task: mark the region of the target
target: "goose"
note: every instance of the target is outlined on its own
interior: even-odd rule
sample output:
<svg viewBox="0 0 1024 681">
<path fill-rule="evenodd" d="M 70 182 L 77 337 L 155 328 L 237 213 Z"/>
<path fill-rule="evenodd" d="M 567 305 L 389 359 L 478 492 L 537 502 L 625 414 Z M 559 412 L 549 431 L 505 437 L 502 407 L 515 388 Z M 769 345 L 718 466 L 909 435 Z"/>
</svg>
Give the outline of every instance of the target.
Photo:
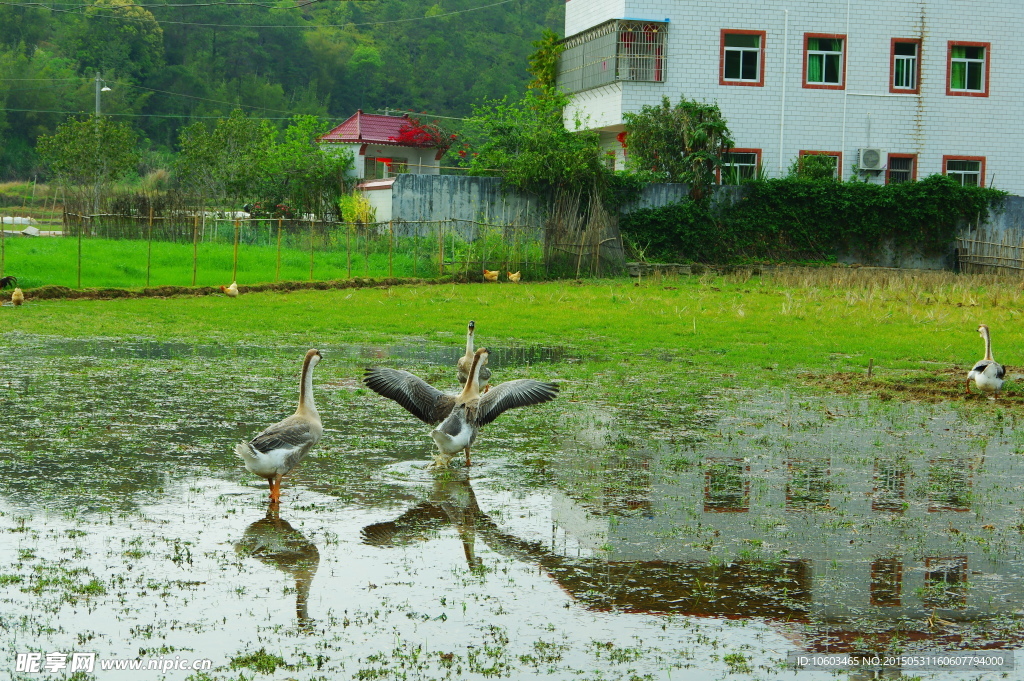
<svg viewBox="0 0 1024 681">
<path fill-rule="evenodd" d="M 25 297 L 22 291 L 18 286 L 13 291 L 11 297 L 11 301 L 14 306 L 19 306 L 24 303 Z"/>
<path fill-rule="evenodd" d="M 297 466 L 322 437 L 323 429 L 319 414 L 315 406 L 312 388 L 312 370 L 322 358 L 318 349 L 311 349 L 306 352 L 302 368 L 298 406 L 293 415 L 265 429 L 250 441 L 236 445 L 236 453 L 244 462 L 246 469 L 259 476 L 267 479 L 270 487 L 270 503 L 279 503 L 281 478 Z"/>
<path fill-rule="evenodd" d="M 471 466 L 470 450 L 481 427 L 491 422 L 508 409 L 547 402 L 554 398 L 559 390 L 557 384 L 529 379 L 519 379 L 502 383 L 481 394 L 479 387 L 480 371 L 486 362 L 488 352 L 485 347 L 475 352 L 469 379 L 460 395 L 449 395 L 438 390 L 410 372 L 380 367 L 367 370 L 364 382 L 368 387 L 381 395 L 397 402 L 416 417 L 436 428 L 430 433 L 438 448 L 432 467 L 445 468 L 459 451 L 465 451 L 465 466 Z"/>
<path fill-rule="evenodd" d="M 507 272 L 507 276 L 510 281 L 518 283 L 521 279 L 521 270 L 516 272 Z"/>
<path fill-rule="evenodd" d="M 973 379 L 977 388 L 985 392 L 992 392 L 997 397 L 1003 385 L 1005 373 L 1005 368 L 1000 364 L 994 361 L 992 354 L 990 333 L 987 325 L 982 324 L 978 328 L 979 333 L 985 342 L 985 357 L 976 363 L 967 376 L 966 391 L 970 395 L 970 381 Z"/>
<path fill-rule="evenodd" d="M 466 354 L 458 359 L 457 366 L 459 383 L 464 386 L 468 380 L 474 356 L 474 340 L 475 322 L 471 320 L 468 324 L 467 330 L 466 349 Z M 480 372 L 480 381 L 482 386 L 486 386 L 491 376 L 491 370 L 484 365 Z M 485 390 L 489 389 L 488 385 Z"/>
<path fill-rule="evenodd" d="M 500 271 L 495 271 L 487 270 L 485 267 L 483 270 L 483 277 L 485 281 L 493 282 L 497 282 Z"/>
<path fill-rule="evenodd" d="M 232 282 L 231 285 L 226 287 L 222 285 L 220 287 L 221 291 L 226 295 L 233 298 L 239 295 L 238 287 L 236 282 Z"/>
</svg>

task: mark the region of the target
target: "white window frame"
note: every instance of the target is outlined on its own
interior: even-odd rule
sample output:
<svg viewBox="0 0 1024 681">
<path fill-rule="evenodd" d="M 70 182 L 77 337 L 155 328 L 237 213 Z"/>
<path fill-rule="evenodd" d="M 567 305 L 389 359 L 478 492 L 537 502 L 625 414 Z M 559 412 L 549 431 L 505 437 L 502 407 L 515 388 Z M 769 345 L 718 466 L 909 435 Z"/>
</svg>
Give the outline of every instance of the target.
<svg viewBox="0 0 1024 681">
<path fill-rule="evenodd" d="M 847 36 L 834 36 L 808 35 L 806 39 L 804 85 L 812 87 L 839 88 L 844 87 L 844 59 Z M 840 43 L 840 50 L 812 50 L 809 45 L 811 40 L 834 40 Z M 817 57 L 821 59 L 821 81 L 810 81 L 811 59 Z M 833 81 L 825 80 L 827 71 L 827 65 L 829 57 L 834 57 L 837 64 L 837 80 Z"/>
<path fill-rule="evenodd" d="M 955 93 L 962 93 L 981 94 L 986 93 L 988 61 L 989 51 L 988 46 L 953 43 L 950 47 L 949 66 L 950 71 L 949 80 L 949 91 Z M 982 50 L 982 58 L 968 57 L 953 57 L 952 52 L 955 47 L 971 47 Z M 953 86 L 953 71 L 956 64 L 964 64 L 964 88 L 957 88 Z M 975 88 L 968 87 L 970 78 L 970 68 L 972 64 L 980 65 L 980 80 L 979 87 Z"/>
<path fill-rule="evenodd" d="M 920 46 L 920 42 L 905 40 L 895 40 L 893 47 L 893 71 L 892 75 L 893 81 L 891 84 L 893 91 L 917 91 L 918 87 L 918 78 L 919 74 L 918 70 Z M 912 45 L 914 48 L 914 55 L 901 55 L 896 53 L 896 45 Z M 900 73 L 900 66 L 902 63 L 905 77 L 909 77 L 910 84 L 901 84 L 896 81 Z"/>
<path fill-rule="evenodd" d="M 722 75 L 723 81 L 733 83 L 761 83 L 761 55 L 763 47 L 763 36 L 759 33 L 732 31 L 725 30 L 723 34 L 723 56 Z M 727 37 L 732 35 L 743 36 L 754 36 L 759 44 L 755 47 L 746 47 L 730 46 L 726 44 Z M 733 78 L 728 76 L 726 72 L 729 52 L 739 52 L 739 66 L 740 76 Z M 742 76 L 744 63 L 744 59 L 747 54 L 754 54 L 754 78 L 746 78 Z"/>
</svg>

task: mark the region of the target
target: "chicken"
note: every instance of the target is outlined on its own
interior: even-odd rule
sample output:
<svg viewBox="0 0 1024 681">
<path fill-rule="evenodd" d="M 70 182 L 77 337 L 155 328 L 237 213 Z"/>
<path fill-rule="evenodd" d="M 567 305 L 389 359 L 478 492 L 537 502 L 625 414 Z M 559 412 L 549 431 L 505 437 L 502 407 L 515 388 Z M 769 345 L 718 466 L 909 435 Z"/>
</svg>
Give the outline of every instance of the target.
<svg viewBox="0 0 1024 681">
<path fill-rule="evenodd" d="M 487 270 L 485 267 L 483 270 L 483 277 L 485 281 L 497 282 L 500 271 L 495 271 Z"/>
<path fill-rule="evenodd" d="M 18 306 L 22 305 L 25 299 L 25 296 L 20 288 L 16 287 L 12 293 L 11 300 L 13 305 Z"/>
<path fill-rule="evenodd" d="M 518 271 L 514 273 L 510 272 L 507 272 L 508 280 L 514 282 L 519 282 L 521 279 L 521 271 Z"/>
<path fill-rule="evenodd" d="M 0 289 L 6 288 L 7 286 L 12 285 L 17 286 L 17 277 L 11 275 L 7 275 L 9 276 L 0 277 Z"/>
<path fill-rule="evenodd" d="M 226 287 L 222 285 L 220 287 L 223 293 L 229 297 L 237 297 L 239 294 L 238 288 L 236 282 L 232 282 L 230 286 Z"/>
</svg>

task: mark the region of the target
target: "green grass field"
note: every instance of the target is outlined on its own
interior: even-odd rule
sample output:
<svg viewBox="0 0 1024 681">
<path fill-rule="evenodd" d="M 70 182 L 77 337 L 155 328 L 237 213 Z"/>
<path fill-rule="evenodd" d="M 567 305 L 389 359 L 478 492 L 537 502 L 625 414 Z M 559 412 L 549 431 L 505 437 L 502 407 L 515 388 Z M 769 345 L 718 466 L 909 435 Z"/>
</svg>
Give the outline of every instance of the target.
<svg viewBox="0 0 1024 681">
<path fill-rule="evenodd" d="M 191 243 L 152 242 L 151 254 L 146 241 L 87 238 L 81 241 L 81 286 L 97 288 L 135 288 L 147 286 L 147 264 L 150 286 L 187 286 L 193 283 L 193 247 Z M 79 241 L 72 237 L 34 238 L 15 237 L 4 239 L 3 273 L 17 276 L 21 287 L 25 289 L 48 285 L 77 287 L 79 280 Z M 313 252 L 313 279 L 321 281 L 357 277 L 387 277 L 391 271 L 397 277 L 437 277 L 437 262 L 430 252 L 419 253 L 414 268 L 412 252 L 394 252 L 390 258 L 385 241 L 367 254 L 361 243 L 349 254 L 343 245 L 332 249 L 318 248 Z M 308 249 L 282 248 L 279 275 L 277 247 L 239 244 L 237 280 L 241 285 L 276 281 L 310 281 L 311 255 Z M 199 243 L 196 264 L 196 286 L 215 286 L 232 282 L 234 250 L 231 243 Z"/>
<path fill-rule="evenodd" d="M 991 326 L 996 359 L 1011 367 L 1024 364 L 1024 333 L 1016 322 L 1024 305 L 1024 294 L 1018 281 L 943 273 L 909 273 L 824 269 L 752 277 L 745 274 L 636 281 L 622 279 L 575 282 L 422 285 L 337 290 L 252 293 L 234 299 L 218 296 L 112 300 L 30 300 L 21 308 L 0 308 L 0 324 L 5 331 L 79 337 L 144 337 L 206 342 L 326 346 L 356 342 L 458 342 L 468 319 L 476 319 L 479 343 L 523 343 L 567 346 L 598 358 L 585 373 L 611 371 L 624 377 L 662 370 L 671 361 L 671 373 L 685 372 L 708 384 L 779 384 L 816 382 L 835 389 L 911 389 L 922 394 L 960 396 L 964 372 L 983 355 L 983 344 L 976 331 L 979 322 Z M 872 385 L 849 380 L 865 374 L 870 359 L 875 367 Z M 828 377 L 846 375 L 842 383 Z M 1016 395 L 1011 381 L 1007 395 Z"/>
</svg>

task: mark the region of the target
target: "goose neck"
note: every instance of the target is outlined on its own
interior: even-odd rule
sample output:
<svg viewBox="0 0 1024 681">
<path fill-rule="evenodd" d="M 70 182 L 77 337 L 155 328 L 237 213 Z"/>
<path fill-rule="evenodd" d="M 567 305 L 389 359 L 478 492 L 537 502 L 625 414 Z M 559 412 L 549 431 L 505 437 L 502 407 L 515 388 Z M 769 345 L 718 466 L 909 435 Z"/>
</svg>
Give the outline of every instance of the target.
<svg viewBox="0 0 1024 681">
<path fill-rule="evenodd" d="M 304 362 L 301 375 L 298 407 L 295 413 L 304 412 L 308 412 L 317 413 L 312 388 L 312 377 L 314 364 L 311 357 L 307 357 Z"/>
<path fill-rule="evenodd" d="M 983 337 L 985 342 L 985 360 L 994 361 L 992 355 L 990 334 L 988 329 L 984 329 L 983 333 Z"/>
</svg>

